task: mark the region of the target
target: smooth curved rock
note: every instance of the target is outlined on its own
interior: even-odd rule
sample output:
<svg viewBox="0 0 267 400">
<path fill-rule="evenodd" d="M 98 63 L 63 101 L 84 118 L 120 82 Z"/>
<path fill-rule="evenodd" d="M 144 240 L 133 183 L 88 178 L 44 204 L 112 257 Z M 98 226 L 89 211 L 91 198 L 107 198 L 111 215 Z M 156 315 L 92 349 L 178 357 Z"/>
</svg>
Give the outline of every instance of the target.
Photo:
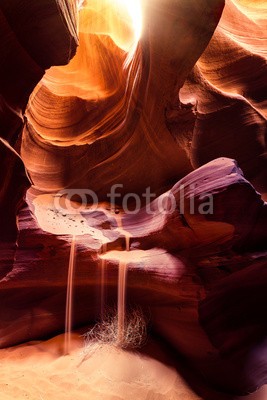
<svg viewBox="0 0 267 400">
<path fill-rule="evenodd" d="M 219 20 L 225 1 L 192 0 L 179 2 L 158 0 L 152 2 L 143 0 L 143 30 L 142 37 L 130 60 L 128 54 L 111 40 L 110 36 L 115 35 L 119 20 L 105 35 L 97 33 L 100 28 L 93 18 L 98 2 L 86 3 L 81 11 L 80 38 L 80 46 L 77 55 L 67 67 L 50 69 L 32 96 L 27 112 L 27 124 L 24 131 L 22 147 L 22 155 L 36 188 L 44 192 L 51 192 L 66 188 L 89 188 L 95 191 L 101 200 L 107 200 L 106 196 L 113 184 L 123 184 L 123 193 L 131 192 L 140 193 L 148 186 L 157 193 L 162 192 L 166 182 L 175 181 L 192 169 L 183 149 L 175 143 L 167 128 L 165 118 L 166 109 L 178 101 L 177 94 L 195 63 L 207 45 Z"/>
<path fill-rule="evenodd" d="M 75 278 L 74 321 L 76 327 L 89 324 L 97 320 L 100 314 L 100 289 L 102 261 L 100 255 L 106 247 L 106 307 L 113 307 L 116 303 L 119 260 L 114 257 L 112 249 L 123 255 L 126 247 L 125 232 L 131 233 L 127 281 L 127 303 L 129 308 L 139 306 L 149 317 L 152 331 L 157 332 L 182 355 L 196 372 L 209 378 L 210 383 L 221 390 L 242 393 L 264 381 L 255 381 L 253 386 L 242 374 L 238 380 L 235 375 L 240 364 L 240 358 L 227 360 L 223 359 L 198 322 L 198 305 L 200 300 L 204 300 L 209 283 L 201 271 L 210 267 L 206 260 L 220 254 L 238 257 L 233 251 L 234 246 L 245 243 L 262 209 L 265 214 L 265 220 L 259 220 L 257 226 L 266 225 L 266 205 L 244 177 L 234 161 L 227 159 L 218 159 L 191 173 L 180 181 L 168 192 L 155 200 L 151 205 L 152 215 L 144 209 L 134 216 L 112 213 L 104 203 L 98 210 L 85 209 L 75 213 L 67 208 L 59 207 L 53 196 L 35 196 L 30 189 L 28 201 L 43 227 L 51 233 L 42 230 L 27 207 L 19 213 L 19 228 L 18 247 L 13 265 L 0 282 L 1 312 L 0 334 L 2 347 L 47 336 L 64 329 L 67 274 L 71 238 L 70 234 L 76 226 L 77 253 Z M 212 216 L 201 214 L 199 206 L 210 194 L 214 197 L 214 208 Z M 239 270 L 243 271 L 250 264 L 256 265 L 252 257 L 239 255 Z M 239 200 L 240 213 L 236 215 L 230 212 L 237 195 Z M 175 198 L 175 209 L 165 214 L 161 208 L 163 204 L 168 212 L 169 200 Z M 190 212 L 191 197 L 195 200 L 196 212 Z M 248 202 L 254 211 L 249 215 L 245 212 Z M 180 202 L 181 187 L 184 192 L 185 203 Z M 261 364 L 257 365 L 253 359 L 253 367 L 261 372 Z M 249 344 L 255 349 L 258 344 L 255 340 Z M 234 352 L 243 343 L 234 344 Z M 220 279 L 230 273 L 222 271 Z M 212 277 L 213 272 L 209 269 L 207 277 Z M 262 239 L 266 242 L 266 230 Z M 180 205 L 184 203 L 184 214 Z M 167 203 L 161 200 L 165 196 Z M 140 249 L 144 250 L 140 258 Z M 241 228 L 246 226 L 246 232 Z"/>
<path fill-rule="evenodd" d="M 223 0 L 143 0 L 144 29 L 141 39 L 130 14 L 114 8 L 112 0 L 84 1 L 80 16 L 79 49 L 72 60 L 78 40 L 76 30 L 76 3 L 65 0 L 28 1 L 27 9 L 23 0 L 2 0 L 0 7 L 0 135 L 8 140 L 0 140 L 0 252 L 0 348 L 64 331 L 67 275 L 71 236 L 76 234 L 77 260 L 75 277 L 74 326 L 79 327 L 97 322 L 100 314 L 100 285 L 104 250 L 106 262 L 106 304 L 113 309 L 116 305 L 119 258 L 132 256 L 128 266 L 128 307 L 140 307 L 148 318 L 151 331 L 173 348 L 174 358 L 178 357 L 209 385 L 223 392 L 244 394 L 266 383 L 266 330 L 264 298 L 266 279 L 267 206 L 262 199 L 266 193 L 266 52 L 264 38 L 266 12 L 259 1 L 227 0 L 225 9 Z M 90 211 L 88 204 L 79 212 L 62 208 L 57 191 L 68 188 L 76 190 L 93 189 L 100 200 L 106 199 L 112 184 L 123 184 L 119 195 L 142 195 L 148 187 L 153 195 L 164 194 L 134 213 L 123 214 L 118 204 L 101 204 L 98 210 Z M 27 193 L 27 205 L 22 201 L 29 183 L 22 160 L 23 158 L 34 184 Z M 22 140 L 22 158 L 18 154 L 25 108 L 30 94 Z M 125 234 L 130 234 L 130 252 L 126 252 Z M 36 87 L 46 68 L 58 64 L 69 64 L 49 69 Z M 74 202 L 73 207 L 79 208 L 81 204 Z"/>
<path fill-rule="evenodd" d="M 29 97 L 37 83 L 42 77 L 46 69 L 52 65 L 67 64 L 75 52 L 77 43 L 75 2 L 60 0 L 45 0 L 40 3 L 28 1 L 26 5 L 24 0 L 2 0 L 0 6 L 0 19 L 1 23 L 0 38 L 0 50 L 1 54 L 0 69 L 0 117 L 1 137 L 12 140 L 12 145 L 19 135 L 19 131 L 22 127 L 23 116 Z M 39 18 L 40 22 L 36 30 L 36 22 Z"/>
<path fill-rule="evenodd" d="M 228 0 L 217 28 L 207 48 L 198 61 L 191 75 L 180 92 L 180 100 L 189 106 L 193 104 L 195 122 L 194 127 L 182 134 L 183 139 L 179 138 L 179 131 L 173 127 L 173 133 L 178 142 L 185 141 L 184 146 L 188 151 L 192 164 L 196 168 L 217 157 L 230 157 L 236 159 L 247 177 L 262 194 L 267 192 L 266 184 L 267 180 L 266 171 L 266 134 L 267 130 L 266 115 L 267 108 L 266 95 L 266 76 L 267 72 L 266 55 L 266 27 L 264 9 L 258 2 L 244 2 L 237 0 Z"/>
<path fill-rule="evenodd" d="M 1 169 L 0 173 L 1 191 L 0 201 L 1 219 L 0 236 L 5 242 L 16 239 L 16 214 L 21 203 L 25 192 L 30 184 L 27 178 L 22 160 L 17 157 L 13 148 L 20 152 L 21 133 L 24 121 L 24 113 L 29 97 L 35 86 L 42 77 L 46 68 L 56 64 L 68 63 L 75 52 L 77 44 L 77 35 L 75 31 L 76 16 L 75 3 L 59 0 L 47 0 L 40 2 L 32 1 L 26 2 L 19 0 L 6 1 L 2 0 L 0 6 L 0 133 L 0 137 L 8 142 L 0 141 L 0 159 Z M 38 29 L 36 29 L 36 22 L 40 18 Z"/>
<path fill-rule="evenodd" d="M 219 351 L 222 358 L 236 368 L 238 372 L 238 379 L 235 381 L 237 389 L 249 393 L 267 383 L 266 344 L 267 325 L 265 317 L 266 313 L 266 304 L 265 300 L 266 286 L 266 254 L 261 257 L 255 257 L 248 261 L 246 269 L 236 270 L 230 275 L 210 284 L 207 297 L 200 303 L 200 321 L 203 328 L 208 335 L 215 348 Z"/>
<path fill-rule="evenodd" d="M 240 251 L 262 249 L 266 248 L 267 234 L 265 228 L 267 213 L 267 208 L 260 196 L 246 179 L 235 161 L 225 158 L 221 158 L 212 161 L 187 175 L 174 186 L 171 190 L 149 204 L 138 213 L 125 215 L 122 221 L 132 236 L 131 240 L 137 241 L 142 248 L 162 246 L 170 251 L 187 249 L 203 256 L 207 252 L 217 254 L 226 249 L 234 249 Z M 250 213 L 246 213 L 249 207 Z"/>
</svg>

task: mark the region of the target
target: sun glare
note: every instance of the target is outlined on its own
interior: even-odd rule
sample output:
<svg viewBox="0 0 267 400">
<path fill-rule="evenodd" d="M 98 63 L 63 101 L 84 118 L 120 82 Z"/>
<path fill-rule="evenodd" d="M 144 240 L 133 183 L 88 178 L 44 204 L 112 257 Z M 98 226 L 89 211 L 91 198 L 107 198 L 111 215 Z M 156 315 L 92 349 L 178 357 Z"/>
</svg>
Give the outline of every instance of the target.
<svg viewBox="0 0 267 400">
<path fill-rule="evenodd" d="M 119 8 L 121 6 L 126 8 L 131 19 L 135 35 L 135 43 L 136 41 L 137 43 L 141 36 L 142 32 L 142 11 L 141 0 L 115 0 Z"/>
<path fill-rule="evenodd" d="M 85 99 L 103 99 L 113 95 L 120 86 L 127 85 L 127 78 L 125 73 L 129 68 L 135 55 L 142 32 L 143 24 L 143 4 L 144 0 L 72 0 L 76 2 L 76 10 L 79 10 L 79 45 L 76 54 L 70 61 L 68 65 L 53 67 L 48 70 L 43 78 L 42 83 L 53 93 L 62 96 L 78 96 Z"/>
<path fill-rule="evenodd" d="M 81 12 L 80 17 L 82 21 L 81 26 L 82 31 L 84 31 L 84 21 L 86 21 L 87 31 L 98 33 L 109 34 L 121 48 L 120 44 L 128 41 L 127 37 L 131 30 L 132 41 L 132 45 L 136 45 L 140 38 L 142 33 L 142 0 L 79 0 L 79 8 Z M 129 43 L 125 46 L 127 47 Z"/>
</svg>

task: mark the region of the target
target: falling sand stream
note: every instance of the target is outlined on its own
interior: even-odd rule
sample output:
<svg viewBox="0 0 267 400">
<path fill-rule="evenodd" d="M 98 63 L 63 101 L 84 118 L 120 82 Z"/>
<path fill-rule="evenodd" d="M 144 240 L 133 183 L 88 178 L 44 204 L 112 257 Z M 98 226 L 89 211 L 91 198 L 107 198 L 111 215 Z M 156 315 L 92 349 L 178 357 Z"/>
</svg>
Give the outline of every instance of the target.
<svg viewBox="0 0 267 400">
<path fill-rule="evenodd" d="M 73 321 L 73 302 L 74 280 L 75 266 L 76 244 L 76 236 L 73 234 L 70 250 L 69 263 L 68 270 L 67 291 L 66 301 L 65 322 L 64 354 L 67 355 L 70 353 L 71 345 L 71 336 Z M 124 344 L 126 312 L 126 288 L 127 268 L 128 256 L 126 257 L 124 251 L 116 253 L 124 254 L 122 257 L 116 257 L 119 259 L 118 282 L 117 318 L 117 332 L 116 345 L 121 346 Z M 101 320 L 104 321 L 105 311 L 105 298 L 106 276 L 106 256 L 108 256 L 106 242 L 102 248 L 102 254 L 100 266 L 101 268 L 101 292 L 100 296 L 101 306 Z M 118 224 L 118 229 L 125 238 L 125 249 L 128 253 L 130 249 L 130 234 L 122 228 L 121 218 L 119 216 L 117 220 Z"/>
<path fill-rule="evenodd" d="M 137 251 L 130 252 L 130 234 L 123 227 L 121 215 L 114 213 L 117 223 L 117 232 L 125 238 L 125 251 L 111 251 L 107 252 L 107 244 L 109 240 L 102 231 L 84 223 L 84 216 L 79 213 L 79 210 L 73 209 L 71 204 L 65 203 L 61 205 L 58 200 L 56 201 L 54 196 L 48 194 L 38 196 L 33 200 L 34 212 L 40 226 L 43 230 L 56 235 L 72 235 L 69 258 L 65 317 L 64 354 L 69 354 L 71 349 L 71 337 L 73 325 L 73 301 L 76 247 L 76 238 L 87 234 L 94 238 L 102 243 L 102 250 L 100 256 L 100 260 L 101 276 L 100 280 L 101 290 L 100 296 L 101 310 L 100 309 L 102 323 L 104 321 L 105 315 L 106 285 L 107 287 L 106 276 L 106 260 L 117 260 L 119 263 L 118 276 L 118 289 L 116 343 L 118 346 L 123 345 L 126 326 L 126 290 L 127 266 L 131 260 L 132 256 L 137 256 Z M 144 253 L 139 256 L 144 257 Z"/>
<path fill-rule="evenodd" d="M 125 332 L 126 308 L 126 298 L 127 262 L 127 258 L 123 257 L 118 257 L 118 253 L 126 253 L 124 252 L 117 252 L 117 256 L 119 260 L 118 279 L 118 284 L 117 317 L 117 332 L 116 345 L 122 346 L 124 342 Z M 105 284 L 106 260 L 109 254 L 106 254 L 107 246 L 103 244 L 101 263 L 101 320 L 103 321 L 105 313 Z M 120 215 L 116 215 L 117 222 L 120 233 L 124 235 L 125 239 L 125 248 L 126 252 L 130 252 L 130 234 L 122 228 L 122 223 Z"/>
<path fill-rule="evenodd" d="M 101 295 L 100 293 L 101 300 L 100 298 L 101 304 L 101 321 L 103 321 L 105 316 L 105 296 L 106 278 L 106 263 L 105 259 L 101 258 L 101 262 L 100 260 L 101 266 L 100 264 L 101 270 Z M 102 247 L 102 254 L 105 254 L 107 251 L 107 245 L 105 242 Z"/>
<path fill-rule="evenodd" d="M 118 292 L 118 306 L 117 310 L 118 314 L 117 339 L 117 345 L 119 346 L 123 344 L 124 340 L 125 323 L 126 311 L 126 289 L 127 267 L 127 263 L 124 259 L 119 261 Z M 126 249 L 129 253 L 130 247 L 130 238 L 129 234 L 125 234 Z"/>
<path fill-rule="evenodd" d="M 65 320 L 65 327 L 64 350 L 64 354 L 67 355 L 70 353 L 71 343 L 71 335 L 73 315 L 73 292 L 74 286 L 73 281 L 75 269 L 75 264 L 76 242 L 76 238 L 73 234 L 71 244 L 69 262 L 68 272 L 67 289 L 66 303 Z"/>
</svg>

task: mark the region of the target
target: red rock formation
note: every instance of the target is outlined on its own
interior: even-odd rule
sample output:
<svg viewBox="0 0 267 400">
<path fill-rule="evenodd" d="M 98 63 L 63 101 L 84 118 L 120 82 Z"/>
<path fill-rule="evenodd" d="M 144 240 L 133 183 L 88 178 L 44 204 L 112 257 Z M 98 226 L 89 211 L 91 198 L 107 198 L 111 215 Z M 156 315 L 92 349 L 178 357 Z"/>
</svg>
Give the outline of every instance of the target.
<svg viewBox="0 0 267 400">
<path fill-rule="evenodd" d="M 195 125 L 190 134 L 185 136 L 185 140 L 190 149 L 190 158 L 195 168 L 217 157 L 225 156 L 236 159 L 248 179 L 252 180 L 258 190 L 262 193 L 266 193 L 267 178 L 266 173 L 266 115 L 267 111 L 266 94 L 266 24 L 264 6 L 259 2 L 245 2 L 237 0 L 228 0 L 224 10 L 219 24 L 207 48 L 198 61 L 193 71 L 180 93 L 180 100 L 185 103 L 193 103 L 196 109 Z"/>
<path fill-rule="evenodd" d="M 1 111 L 0 115 L 1 131 L 1 137 L 16 141 L 18 134 L 18 129 L 21 129 L 23 116 L 29 97 L 35 86 L 42 77 L 46 69 L 52 65 L 60 65 L 68 62 L 75 52 L 77 41 L 74 1 L 69 13 L 66 12 L 66 4 L 72 4 L 72 2 L 51 0 L 45 0 L 41 4 L 32 0 L 26 3 L 22 0 L 12 1 L 2 0 L 0 6 L 0 17 L 1 21 L 0 42 L 1 59 L 0 63 Z M 36 30 L 36 22 L 40 18 L 41 23 Z"/>
<path fill-rule="evenodd" d="M 21 133 L 24 117 L 24 113 L 29 97 L 35 86 L 42 77 L 46 68 L 55 65 L 67 63 L 74 54 L 77 43 L 77 35 L 75 31 L 76 18 L 74 2 L 70 9 L 71 2 L 48 0 L 38 3 L 34 1 L 27 2 L 27 5 L 23 0 L 11 1 L 2 0 L 0 6 L 0 138 L 4 138 L 8 143 L 0 142 L 0 162 L 1 168 L 0 172 L 1 192 L 0 198 L 1 236 L 6 241 L 16 237 L 16 213 L 19 205 L 29 184 L 26 177 L 23 163 L 8 144 L 15 147 L 19 151 L 20 147 Z M 36 22 L 40 18 L 40 23 L 36 30 Z M 69 9 L 67 14 L 66 3 Z"/>
<path fill-rule="evenodd" d="M 266 223 L 266 205 L 243 176 L 235 162 L 227 159 L 218 159 L 193 172 L 181 180 L 167 193 L 150 204 L 151 215 L 145 207 L 136 215 L 121 215 L 123 231 L 118 224 L 118 217 L 103 205 L 96 212 L 84 209 L 78 230 L 86 234 L 77 237 L 77 263 L 75 279 L 75 294 L 74 309 L 75 327 L 87 324 L 99 318 L 100 310 L 100 290 L 101 268 L 100 257 L 103 241 L 107 242 L 107 250 L 125 250 L 124 229 L 130 233 L 131 260 L 128 265 L 127 292 L 128 306 L 139 306 L 150 315 L 151 329 L 159 334 L 179 352 L 200 375 L 208 376 L 210 384 L 225 390 L 244 391 L 255 387 L 241 375 L 239 380 L 235 376 L 239 363 L 221 358 L 216 348 L 208 338 L 198 322 L 198 302 L 204 299 L 208 280 L 203 278 L 199 265 L 204 262 L 204 268 L 208 269 L 207 260 L 219 254 L 234 255 L 232 247 L 246 242 L 260 214 L 264 213 L 265 218 L 256 224 L 260 231 Z M 61 234 L 56 236 L 41 230 L 28 208 L 19 213 L 19 234 L 15 262 L 0 282 L 1 313 L 0 338 L 2 347 L 48 335 L 64 329 L 66 286 L 70 238 L 67 234 L 79 223 L 73 214 L 68 214 L 68 209 L 54 208 L 58 203 L 47 203 L 48 197 L 38 196 L 32 204 L 38 217 L 43 214 L 43 221 L 53 233 L 52 221 L 56 219 L 55 229 L 59 229 L 60 221 L 67 222 L 61 226 Z M 118 262 L 107 252 L 107 304 L 112 306 L 116 300 Z M 203 215 L 201 206 L 211 194 L 214 200 L 214 209 L 212 214 Z M 240 257 L 239 264 L 240 271 L 253 262 L 251 257 Z M 231 213 L 238 197 L 240 214 Z M 248 203 L 253 211 L 249 216 L 244 212 Z M 145 249 L 144 255 L 138 258 L 138 249 Z M 169 207 L 170 199 L 175 199 L 174 208 Z M 181 202 L 181 189 L 184 193 L 185 203 Z M 195 213 L 189 212 L 193 202 L 195 206 Z M 250 345 L 255 347 L 257 341 L 250 340 Z M 29 196 L 27 201 L 31 203 L 33 197 Z M 226 367 L 228 372 L 221 373 Z M 162 197 L 168 199 L 164 203 Z M 208 271 L 208 277 L 213 275 Z M 245 225 L 246 231 L 241 230 Z"/>
<path fill-rule="evenodd" d="M 221 280 L 214 280 L 210 283 L 207 298 L 201 302 L 200 309 L 200 320 L 202 325 L 213 344 L 219 351 L 222 359 L 238 371 L 238 380 L 231 382 L 231 386 L 239 391 L 243 391 L 252 392 L 266 383 L 266 321 L 265 317 L 266 313 L 265 292 L 266 294 L 266 254 L 262 254 L 247 260 L 246 267 L 239 270 L 236 267 L 232 274 L 225 275 Z M 213 379 L 219 383 L 219 379 L 214 374 Z M 225 260 L 224 264 L 226 269 L 229 261 Z M 240 261 L 236 260 L 237 266 Z M 225 382 L 229 381 L 229 376 Z M 219 385 L 223 386 L 222 381 Z"/>
<path fill-rule="evenodd" d="M 124 193 L 132 192 L 139 193 L 150 185 L 152 191 L 161 192 L 167 182 L 176 180 L 192 169 L 183 149 L 175 143 L 166 126 L 165 117 L 166 108 L 177 102 L 177 93 L 191 69 L 209 42 L 220 16 L 225 1 L 190 0 L 186 2 L 160 1 L 144 2 L 142 37 L 129 63 L 127 53 L 109 38 L 116 33 L 119 22 L 108 28 L 108 35 L 98 34 L 99 27 L 93 18 L 97 2 L 85 4 L 81 14 L 80 37 L 80 45 L 77 55 L 67 67 L 53 69 L 48 72 L 32 96 L 27 112 L 27 124 L 24 131 L 22 147 L 22 156 L 37 189 L 47 192 L 69 187 L 91 188 L 103 201 L 113 184 L 122 184 Z"/>
<path fill-rule="evenodd" d="M 259 351 L 265 352 L 266 324 L 264 318 L 264 302 L 266 255 L 254 253 L 266 249 L 266 205 L 261 198 L 266 192 L 266 108 L 265 91 L 266 57 L 264 43 L 265 16 L 262 1 L 228 0 L 221 18 L 224 0 L 143 1 L 143 33 L 140 40 L 131 15 L 114 8 L 110 0 L 84 2 L 80 16 L 79 49 L 72 60 L 78 40 L 76 32 L 76 2 L 62 0 L 28 1 L 26 9 L 24 0 L 2 0 L 0 6 L 0 136 L 7 140 L 0 140 L 0 251 L 0 348 L 47 336 L 64 329 L 66 290 L 70 234 L 77 231 L 77 266 L 75 278 L 74 325 L 78 327 L 96 322 L 100 312 L 100 254 L 105 242 L 108 250 L 125 250 L 124 228 L 129 234 L 132 260 L 128 266 L 128 306 L 138 305 L 150 316 L 151 331 L 159 335 L 210 385 L 223 391 L 245 393 L 267 382 L 266 365 Z M 66 210 L 53 208 L 61 203 L 55 195 L 60 189 L 94 190 L 99 200 L 105 200 L 113 183 L 122 185 L 121 196 L 130 193 L 140 196 L 149 186 L 152 194 L 164 193 L 135 213 L 122 214 L 120 228 L 118 217 L 106 203 L 93 213 L 84 208 L 77 219 Z M 107 262 L 107 303 L 112 306 L 116 301 L 118 262 L 111 257 Z M 23 199 L 29 183 L 24 164 L 33 182 L 25 203 Z M 26 105 L 26 117 L 22 138 L 21 133 Z M 257 193 L 247 179 L 251 180 L 261 194 Z M 141 262 L 137 251 L 144 251 Z"/>
</svg>

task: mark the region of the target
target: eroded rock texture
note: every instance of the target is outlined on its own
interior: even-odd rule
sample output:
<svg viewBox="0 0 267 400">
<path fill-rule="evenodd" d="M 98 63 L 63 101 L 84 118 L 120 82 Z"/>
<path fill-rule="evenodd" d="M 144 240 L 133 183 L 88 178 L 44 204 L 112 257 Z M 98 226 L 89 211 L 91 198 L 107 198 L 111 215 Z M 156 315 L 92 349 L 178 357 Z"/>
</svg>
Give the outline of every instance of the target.
<svg viewBox="0 0 267 400">
<path fill-rule="evenodd" d="M 76 234 L 77 252 L 75 281 L 74 327 L 93 324 L 100 316 L 101 253 L 106 252 L 106 305 L 112 308 L 116 303 L 119 262 L 110 251 L 125 253 L 125 235 L 130 235 L 131 260 L 128 264 L 127 295 L 128 308 L 139 306 L 148 317 L 151 331 L 175 349 L 175 357 L 180 357 L 202 381 L 201 387 L 212 387 L 223 392 L 247 393 L 266 383 L 266 327 L 264 306 L 267 230 L 267 208 L 263 199 L 266 194 L 266 33 L 266 8 L 263 1 L 219 0 L 143 0 L 138 13 L 133 16 L 125 3 L 107 0 L 79 1 L 79 48 L 74 56 L 78 42 L 77 3 L 65 0 L 28 1 L 2 0 L 0 4 L 0 137 L 0 184 L 1 249 L 0 270 L 0 346 L 4 347 L 62 332 L 64 328 L 67 275 L 71 236 Z M 117 203 L 118 214 L 114 213 L 110 204 L 102 202 L 94 212 L 88 206 L 74 213 L 60 203 L 56 194 L 59 190 L 93 190 L 100 201 L 106 200 L 112 184 L 119 184 L 121 197 L 129 192 L 139 196 L 149 187 L 155 198 L 135 213 L 124 213 Z M 140 14 L 142 10 L 143 30 L 140 37 Z"/>
<path fill-rule="evenodd" d="M 235 158 L 249 179 L 253 181 L 259 191 L 266 193 L 267 178 L 266 173 L 266 113 L 267 107 L 266 94 L 266 5 L 262 2 L 249 2 L 233 0 L 228 0 L 225 7 L 219 24 L 207 48 L 200 58 L 186 82 L 180 93 L 180 98 L 183 102 L 195 104 L 196 116 L 194 128 L 190 130 L 190 134 L 185 137 L 185 141 L 190 148 L 190 156 L 192 163 L 195 168 L 211 160 L 215 157 L 226 156 Z M 177 134 L 179 140 L 179 130 Z"/>
<path fill-rule="evenodd" d="M 0 174 L 1 188 L 0 205 L 1 227 L 1 238 L 10 239 L 13 231 L 13 240 L 16 235 L 14 227 L 16 220 L 17 206 L 28 186 L 23 164 L 8 145 L 14 146 L 19 152 L 25 110 L 29 97 L 35 86 L 45 73 L 45 69 L 53 65 L 66 64 L 74 54 L 77 44 L 76 21 L 76 8 L 75 3 L 55 0 L 46 0 L 41 2 L 30 1 L 26 3 L 18 0 L 10 1 L 1 0 L 0 6 L 0 137 L 6 140 L 7 144 L 1 141 L 0 158 L 1 169 Z"/>
<path fill-rule="evenodd" d="M 145 207 L 135 216 L 111 213 L 108 204 L 103 204 L 96 210 L 84 209 L 77 213 L 68 214 L 68 209 L 55 207 L 54 197 L 48 195 L 36 196 L 29 193 L 28 201 L 38 218 L 41 229 L 27 207 L 22 210 L 19 217 L 19 233 L 16 260 L 1 281 L 1 347 L 41 337 L 64 329 L 67 272 L 71 237 L 66 234 L 76 228 L 77 253 L 75 281 L 74 320 L 76 326 L 85 325 L 100 318 L 100 293 L 101 271 L 104 266 L 106 273 L 106 305 L 114 308 L 116 304 L 118 268 L 119 263 L 112 251 L 125 255 L 125 230 L 131 234 L 127 281 L 127 303 L 129 308 L 139 306 L 148 317 L 152 330 L 174 347 L 199 376 L 208 380 L 210 385 L 223 391 L 242 392 L 255 390 L 257 384 L 267 382 L 263 376 L 251 383 L 251 365 L 243 360 L 258 344 L 257 335 L 250 338 L 249 347 L 242 347 L 243 342 L 233 343 L 233 349 L 227 357 L 221 357 L 214 336 L 208 337 L 205 332 L 206 323 L 204 318 L 202 328 L 198 321 L 198 306 L 200 299 L 204 301 L 206 289 L 212 294 L 211 288 L 231 275 L 233 282 L 235 274 L 246 274 L 255 266 L 255 271 L 267 263 L 250 255 L 238 255 L 234 250 L 237 244 L 240 248 L 245 244 L 253 231 L 261 231 L 266 224 L 267 214 L 266 204 L 245 179 L 234 161 L 227 159 L 218 159 L 193 172 L 181 180 L 171 190 L 152 202 L 149 212 Z M 214 197 L 214 211 L 212 215 L 202 215 L 200 206 L 206 203 L 203 193 Z M 239 208 L 244 211 L 249 204 L 252 210 L 251 216 L 244 212 L 237 214 L 231 213 L 238 197 Z M 262 369 L 254 359 L 253 368 L 254 377 Z M 105 245 L 106 256 L 105 267 L 100 259 Z M 188 211 L 193 201 L 197 211 L 193 214 Z M 180 202 L 180 190 L 184 190 L 185 203 Z M 174 197 L 176 206 L 171 210 L 169 203 Z M 243 319 L 236 315 L 237 324 L 242 324 Z M 253 288 L 254 282 L 246 282 L 249 289 Z M 56 229 L 57 235 L 45 231 Z M 241 346 L 243 352 L 241 357 L 237 353 Z M 222 327 L 227 330 L 230 326 L 226 324 Z M 196 183 L 192 192 L 192 182 Z M 184 203 L 184 213 L 180 212 Z M 162 204 L 167 212 L 163 213 Z M 242 308 L 238 308 L 242 315 Z M 162 197 L 168 200 L 163 202 Z"/>
<path fill-rule="evenodd" d="M 224 1 L 146 1 L 142 2 L 143 8 L 143 32 L 142 37 L 131 57 L 124 51 L 125 43 L 115 42 L 119 27 L 124 24 L 128 27 L 127 20 L 122 22 L 114 17 L 114 23 L 106 26 L 105 18 L 109 22 L 109 8 L 116 7 L 116 2 L 103 1 L 85 2 L 81 12 L 80 31 L 80 46 L 76 56 L 67 67 L 50 69 L 34 92 L 27 111 L 27 124 L 24 131 L 22 147 L 22 154 L 26 165 L 37 188 L 43 191 L 59 190 L 66 187 L 89 188 L 95 191 L 101 200 L 105 200 L 110 188 L 113 184 L 122 184 L 124 193 L 132 192 L 139 193 L 149 185 L 153 191 L 160 192 L 167 182 L 175 180 L 191 170 L 191 166 L 184 150 L 176 144 L 166 125 L 165 116 L 167 108 L 178 102 L 178 90 L 208 43 L 218 22 L 223 7 Z"/>
</svg>

